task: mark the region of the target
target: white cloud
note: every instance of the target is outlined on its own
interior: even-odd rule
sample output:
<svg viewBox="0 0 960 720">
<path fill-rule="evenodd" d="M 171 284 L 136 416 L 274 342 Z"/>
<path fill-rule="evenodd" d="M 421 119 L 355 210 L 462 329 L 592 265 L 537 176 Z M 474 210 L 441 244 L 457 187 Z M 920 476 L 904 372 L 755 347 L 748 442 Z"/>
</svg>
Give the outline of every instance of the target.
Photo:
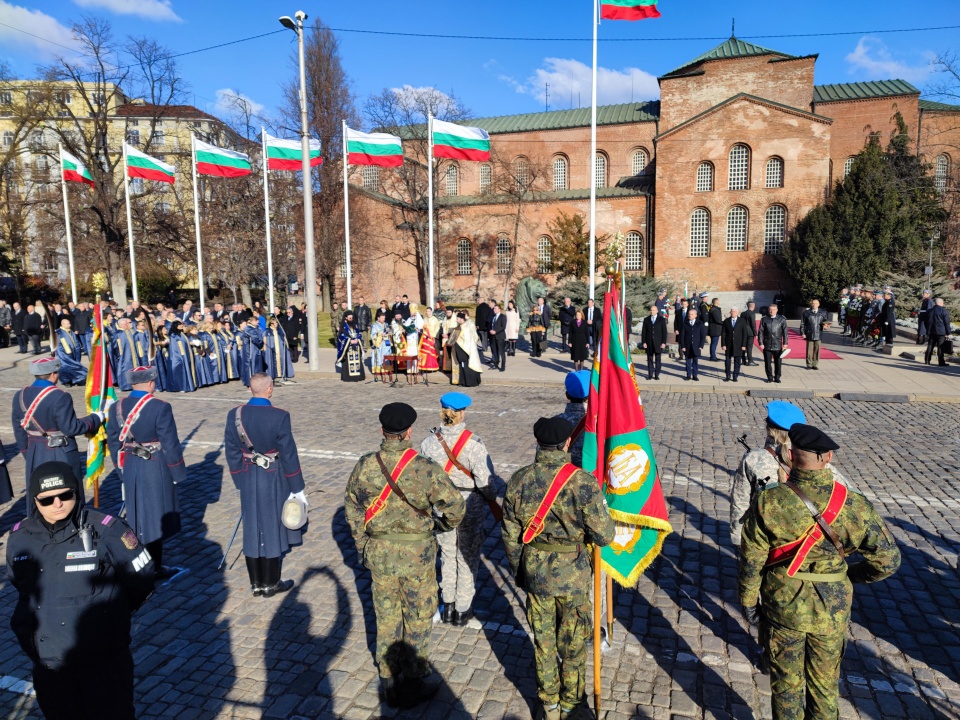
<svg viewBox="0 0 960 720">
<path fill-rule="evenodd" d="M 504 73 L 498 76 L 499 80 L 509 85 L 518 93 L 530 95 L 542 103 L 546 98 L 546 85 L 549 84 L 549 93 L 552 107 L 557 108 L 584 106 L 589 106 L 592 84 L 592 68 L 579 60 L 565 58 L 544 58 L 543 67 L 537 69 L 524 83 Z M 638 68 L 630 67 L 620 70 L 598 67 L 597 82 L 598 104 L 610 104 L 655 99 L 659 96 L 659 86 L 655 76 Z"/>
<path fill-rule="evenodd" d="M 181 18 L 173 10 L 171 0 L 73 0 L 78 6 L 86 8 L 102 8 L 120 15 L 135 15 L 149 20 L 182 22 Z"/>
<path fill-rule="evenodd" d="M 68 49 L 76 46 L 70 30 L 54 18 L 38 10 L 32 10 L 0 0 L 0 48 L 18 48 L 46 58 L 62 54 Z M 20 32 L 11 28 L 18 28 L 26 32 Z"/>
<path fill-rule="evenodd" d="M 876 38 L 865 36 L 859 40 L 855 49 L 845 57 L 851 75 L 863 70 L 870 80 L 891 79 L 902 79 L 912 82 L 924 82 L 929 76 L 933 69 L 931 62 L 935 55 L 930 52 L 923 52 L 925 62 L 921 65 L 910 65 L 894 57 L 884 42 Z"/>
<path fill-rule="evenodd" d="M 229 88 L 217 89 L 215 94 L 216 100 L 212 109 L 213 113 L 219 117 L 240 117 L 248 114 L 252 116 L 262 116 L 265 106 L 242 93 Z"/>
</svg>

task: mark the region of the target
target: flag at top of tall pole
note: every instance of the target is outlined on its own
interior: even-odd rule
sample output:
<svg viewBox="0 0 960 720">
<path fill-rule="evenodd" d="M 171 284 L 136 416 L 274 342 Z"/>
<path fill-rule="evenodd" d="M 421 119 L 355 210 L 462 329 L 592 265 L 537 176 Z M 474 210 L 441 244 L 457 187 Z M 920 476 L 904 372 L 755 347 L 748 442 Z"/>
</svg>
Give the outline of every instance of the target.
<svg viewBox="0 0 960 720">
<path fill-rule="evenodd" d="M 196 172 L 200 175 L 224 177 L 228 178 L 245 176 L 252 174 L 252 168 L 249 156 L 240 152 L 218 147 L 195 139 Z"/>
<path fill-rule="evenodd" d="M 480 128 L 464 126 L 439 120 L 432 119 L 432 129 L 433 157 L 485 162 L 490 160 L 490 138 L 488 133 Z"/>
<path fill-rule="evenodd" d="M 64 180 L 68 181 L 85 183 L 93 187 L 95 183 L 89 170 L 79 159 L 72 155 L 61 149 L 61 156 L 62 176 Z"/>
<path fill-rule="evenodd" d="M 400 137 L 386 133 L 366 133 L 345 127 L 345 138 L 347 165 L 368 165 L 384 167 L 398 167 L 403 165 L 403 155 L 402 142 Z"/>
<path fill-rule="evenodd" d="M 661 17 L 657 7 L 657 0 L 601 0 L 601 17 L 605 19 L 634 21 Z"/>
<path fill-rule="evenodd" d="M 263 136 L 269 170 L 302 171 L 302 144 L 300 139 L 294 140 L 275 138 L 264 131 Z M 310 167 L 316 167 L 324 163 L 321 154 L 321 145 L 318 140 L 310 139 L 309 144 Z"/>
</svg>

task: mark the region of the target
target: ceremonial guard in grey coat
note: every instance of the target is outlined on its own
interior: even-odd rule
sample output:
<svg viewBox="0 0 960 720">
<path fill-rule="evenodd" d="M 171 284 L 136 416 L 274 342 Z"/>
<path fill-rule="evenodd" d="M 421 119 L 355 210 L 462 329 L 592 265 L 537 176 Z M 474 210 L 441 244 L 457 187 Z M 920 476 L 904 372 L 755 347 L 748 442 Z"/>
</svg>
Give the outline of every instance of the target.
<svg viewBox="0 0 960 720">
<path fill-rule="evenodd" d="M 474 616 L 472 608 L 481 547 L 485 538 L 484 523 L 487 515 L 493 511 L 496 521 L 500 521 L 500 510 L 496 502 L 496 489 L 491 479 L 495 474 L 491 458 L 482 440 L 465 427 L 465 411 L 473 402 L 468 395 L 458 392 L 449 392 L 440 397 L 442 427 L 434 429 L 422 442 L 420 452 L 441 466 L 464 499 L 466 507 L 464 518 L 455 529 L 438 533 L 436 537 L 440 547 L 441 591 L 443 602 L 441 620 L 462 627 Z"/>
<path fill-rule="evenodd" d="M 110 454 L 122 478 L 127 522 L 134 530 L 153 558 L 158 580 L 170 577 L 177 571 L 162 565 L 162 543 L 181 530 L 180 510 L 176 485 L 186 479 L 186 469 L 172 409 L 169 403 L 154 397 L 156 374 L 155 367 L 139 367 L 128 373 L 127 380 L 134 389 L 129 396 L 114 403 L 108 412 L 107 431 Z"/>
<path fill-rule="evenodd" d="M 16 441 L 24 457 L 27 482 L 35 468 L 46 462 L 57 461 L 65 462 L 73 467 L 77 478 L 83 478 L 85 474 L 75 437 L 95 432 L 103 422 L 104 414 L 97 412 L 79 419 L 74 411 L 72 396 L 56 387 L 60 363 L 58 359 L 44 357 L 30 363 L 30 371 L 36 378 L 34 382 L 14 395 L 12 406 L 12 424 Z M 28 509 L 30 506 L 30 493 L 28 485 L 27 492 Z"/>
<path fill-rule="evenodd" d="M 288 412 L 272 406 L 273 380 L 263 372 L 251 376 L 250 390 L 254 397 L 247 404 L 229 410 L 225 430 L 225 456 L 235 484 L 239 491 L 243 524 L 243 550 L 254 596 L 270 597 L 293 588 L 293 580 L 281 580 L 281 556 L 302 541 L 302 529 L 294 530 L 284 526 L 281 520 L 284 502 L 294 497 L 306 506 L 305 487 Z"/>
</svg>

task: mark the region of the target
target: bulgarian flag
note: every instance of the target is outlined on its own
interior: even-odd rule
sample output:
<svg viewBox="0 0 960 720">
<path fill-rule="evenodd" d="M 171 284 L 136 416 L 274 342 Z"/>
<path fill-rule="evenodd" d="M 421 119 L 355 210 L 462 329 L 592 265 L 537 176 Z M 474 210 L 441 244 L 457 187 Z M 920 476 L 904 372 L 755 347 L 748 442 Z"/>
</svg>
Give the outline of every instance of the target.
<svg viewBox="0 0 960 720">
<path fill-rule="evenodd" d="M 202 175 L 233 178 L 252 174 L 252 168 L 249 156 L 243 153 L 218 147 L 195 139 L 195 157 L 197 174 Z"/>
<path fill-rule="evenodd" d="M 490 138 L 487 132 L 479 128 L 463 126 L 434 119 L 432 124 L 433 157 L 472 161 L 490 161 Z"/>
<path fill-rule="evenodd" d="M 619 279 L 614 279 L 611 289 L 605 294 L 602 339 L 593 364 L 584 438 L 582 467 L 596 477 L 605 494 L 610 514 L 616 523 L 616 536 L 612 544 L 601 549 L 602 569 L 625 587 L 633 587 L 642 573 L 659 553 L 665 538 L 672 531 L 636 380 L 632 362 L 622 340 L 622 308 L 619 302 Z"/>
<path fill-rule="evenodd" d="M 384 133 L 366 133 L 346 128 L 346 141 L 347 163 L 351 165 L 371 165 L 385 167 L 398 167 L 403 165 L 403 151 L 400 137 Z"/>
<path fill-rule="evenodd" d="M 601 0 L 601 15 L 602 19 L 619 20 L 627 20 L 631 21 L 662 17 L 657 8 L 657 0 Z"/>
<path fill-rule="evenodd" d="M 130 146 L 125 144 L 127 175 L 131 178 L 139 178 L 173 184 L 175 180 L 175 170 L 174 166 L 153 158 Z"/>
<path fill-rule="evenodd" d="M 266 156 L 268 160 L 268 170 L 275 170 L 298 171 L 302 169 L 302 145 L 300 140 L 289 140 L 274 137 L 264 132 L 264 140 Z M 309 139 L 309 146 L 310 166 L 315 167 L 323 164 L 320 142 L 314 139 Z"/>
<path fill-rule="evenodd" d="M 108 359 L 105 354 L 110 350 L 105 346 L 102 323 L 102 306 L 98 303 L 94 306 L 93 319 L 93 335 L 91 345 L 91 355 L 85 392 L 86 409 L 89 414 L 106 407 L 107 403 L 116 401 L 117 396 Z M 88 437 L 88 444 L 86 464 L 86 488 L 93 487 L 105 470 L 106 459 L 109 453 L 107 445 L 107 437 L 105 425 L 101 425 L 97 432 Z"/>
<path fill-rule="evenodd" d="M 94 187 L 94 181 L 90 172 L 84 164 L 78 159 L 65 151 L 61 150 L 61 162 L 63 178 L 66 181 L 81 182 Z"/>
</svg>

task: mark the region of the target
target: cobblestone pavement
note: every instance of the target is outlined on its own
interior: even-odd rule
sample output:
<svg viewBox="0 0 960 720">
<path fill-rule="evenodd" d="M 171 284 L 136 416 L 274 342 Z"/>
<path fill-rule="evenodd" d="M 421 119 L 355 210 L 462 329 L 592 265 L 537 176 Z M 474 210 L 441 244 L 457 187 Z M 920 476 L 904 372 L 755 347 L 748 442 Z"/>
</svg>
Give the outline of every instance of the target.
<svg viewBox="0 0 960 720">
<path fill-rule="evenodd" d="M 447 685 L 429 706 L 401 713 L 380 707 L 371 650 L 374 632 L 369 576 L 360 565 L 342 515 L 342 490 L 356 457 L 378 444 L 377 410 L 385 401 L 410 401 L 420 413 L 414 436 L 420 440 L 438 420 L 438 398 L 447 386 L 399 388 L 313 380 L 277 389 L 275 403 L 292 410 L 312 510 L 305 544 L 286 558 L 283 575 L 298 581 L 293 592 L 269 600 L 251 598 L 243 564 L 216 570 L 238 515 L 238 497 L 223 466 L 222 439 L 226 411 L 247 397 L 239 383 L 171 397 L 189 465 L 189 480 L 180 488 L 185 530 L 166 547 L 165 558 L 187 571 L 160 588 L 134 619 L 139 718 L 461 718 L 529 718 L 535 691 L 532 651 L 519 593 L 508 578 L 498 529 L 492 529 L 484 545 L 474 628 L 435 627 L 432 656 Z M 734 438 L 746 431 L 755 444 L 762 436 L 763 401 L 738 395 L 659 392 L 650 396 L 646 409 L 675 533 L 635 591 L 616 591 L 614 645 L 602 658 L 603 707 L 607 718 L 769 718 L 769 683 L 754 665 L 756 647 L 736 602 L 736 562 L 727 532 L 729 475 L 742 453 Z M 862 404 L 817 398 L 800 402 L 811 422 L 825 428 L 843 447 L 837 463 L 878 506 L 904 551 L 903 568 L 887 582 L 857 588 L 851 636 L 842 670 L 842 718 L 960 718 L 960 584 L 956 568 L 960 547 L 960 406 L 943 404 Z M 486 441 L 503 478 L 533 458 L 532 423 L 542 414 L 559 412 L 563 402 L 556 388 L 489 386 L 476 389 L 468 423 Z M 6 718 L 38 718 L 28 667 L 8 627 L 15 595 L 8 583 L 0 579 L 0 708 Z M 23 514 L 23 499 L 0 508 L 0 531 L 5 532 Z M 21 373 L 0 373 L 0 404 L 9 407 L 14 381 Z M 103 508 L 118 508 L 118 483 L 113 475 L 104 483 Z M 23 465 L 18 457 L 9 463 L 17 489 L 22 491 Z M 12 454 L 9 420 L 0 420 L 0 432 Z"/>
</svg>

